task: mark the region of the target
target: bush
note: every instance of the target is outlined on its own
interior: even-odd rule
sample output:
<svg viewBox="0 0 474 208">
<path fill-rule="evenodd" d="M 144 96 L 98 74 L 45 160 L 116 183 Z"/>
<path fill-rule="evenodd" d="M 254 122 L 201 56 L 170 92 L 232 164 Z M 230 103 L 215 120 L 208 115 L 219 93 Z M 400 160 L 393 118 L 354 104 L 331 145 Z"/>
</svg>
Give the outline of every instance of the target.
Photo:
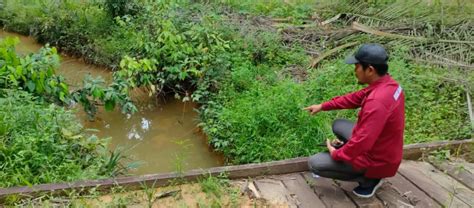
<svg viewBox="0 0 474 208">
<path fill-rule="evenodd" d="M 328 115 L 318 115 L 317 117 L 311 118 L 302 108 L 308 106 L 309 102 L 306 89 L 290 80 L 285 80 L 273 86 L 269 86 L 259 83 L 255 83 L 250 90 L 240 93 L 235 97 L 229 101 L 219 113 L 215 124 L 210 128 L 204 128 L 211 138 L 210 143 L 219 150 L 223 151 L 225 155 L 235 163 L 242 163 L 259 162 L 290 158 L 299 156 L 312 154 L 316 149 L 317 144 L 323 144 L 328 136 L 330 123 Z"/>
<path fill-rule="evenodd" d="M 126 15 L 130 15 L 132 16 L 136 14 L 140 11 L 140 3 L 144 3 L 142 2 L 137 2 L 134 0 L 133 1 L 127 0 L 105 0 L 104 5 L 107 11 L 111 17 L 121 17 Z"/>
<path fill-rule="evenodd" d="M 135 77 L 131 76 L 114 76 L 114 82 L 107 87 L 104 86 L 103 80 L 88 77 L 83 81 L 84 87 L 70 93 L 69 88 L 62 76 L 56 74 L 56 70 L 59 65 L 59 58 L 55 48 L 43 47 L 37 54 L 30 54 L 22 57 L 15 53 L 15 49 L 18 39 L 7 38 L 4 40 L 0 38 L 0 89 L 21 89 L 39 97 L 40 100 L 67 106 L 73 102 L 81 103 L 87 113 L 91 118 L 96 114 L 98 103 L 103 103 L 107 110 L 113 110 L 116 104 L 120 104 L 123 112 L 131 113 L 137 111 L 128 95 L 128 90 L 137 86 L 132 82 Z M 118 75 L 135 70 L 130 65 L 117 72 Z"/>
<path fill-rule="evenodd" d="M 0 104 L 2 108 L 0 115 L 0 187 L 6 187 L 38 184 L 55 182 L 70 181 L 81 179 L 91 179 L 111 176 L 116 173 L 118 166 L 107 166 L 108 162 L 105 140 L 92 136 L 86 136 L 74 115 L 71 112 L 58 107 L 53 104 L 47 105 L 25 92 L 14 90 L 4 90 L 0 91 Z"/>
</svg>

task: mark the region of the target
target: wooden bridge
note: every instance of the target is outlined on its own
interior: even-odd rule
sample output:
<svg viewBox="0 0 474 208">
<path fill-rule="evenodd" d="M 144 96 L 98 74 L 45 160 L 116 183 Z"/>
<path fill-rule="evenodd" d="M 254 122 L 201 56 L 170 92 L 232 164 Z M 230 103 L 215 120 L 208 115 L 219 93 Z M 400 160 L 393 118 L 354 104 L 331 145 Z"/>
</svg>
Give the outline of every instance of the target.
<svg viewBox="0 0 474 208">
<path fill-rule="evenodd" d="M 19 197 L 33 197 L 45 194 L 52 195 L 62 195 L 73 190 L 77 193 L 85 192 L 89 189 L 106 192 L 113 187 L 119 186 L 131 190 L 141 189 L 145 185 L 152 185 L 157 188 L 168 185 L 176 178 L 189 182 L 195 181 L 204 176 L 226 174 L 233 184 L 240 187 L 242 192 L 246 193 L 249 197 L 263 200 L 271 207 L 423 207 L 474 207 L 474 164 L 461 160 L 447 160 L 431 163 L 417 160 L 426 152 L 438 149 L 450 149 L 456 152 L 468 152 L 468 158 L 472 158 L 474 147 L 474 139 L 459 141 L 447 141 L 424 144 L 406 145 L 404 149 L 404 159 L 396 176 L 385 180 L 384 184 L 379 189 L 374 197 L 367 199 L 359 198 L 352 194 L 352 189 L 358 184 L 351 182 L 347 182 L 318 177 L 314 177 L 308 170 L 306 157 L 256 164 L 219 167 L 202 170 L 193 170 L 183 174 L 171 173 L 82 181 L 67 183 L 47 184 L 32 186 L 6 188 L 0 189 L 0 201 L 11 195 Z"/>
<path fill-rule="evenodd" d="M 375 197 L 367 199 L 357 197 L 351 191 L 358 183 L 333 180 L 314 176 L 309 172 L 302 172 L 280 175 L 267 176 L 248 180 L 242 180 L 233 182 L 240 184 L 252 197 L 265 199 L 270 206 L 281 207 L 339 207 L 343 208 L 356 207 L 450 207 L 474 207 L 474 164 L 463 161 L 451 162 L 446 161 L 433 165 L 427 162 L 421 162 L 404 160 L 396 176 L 385 180 L 384 184 L 377 191 Z"/>
</svg>

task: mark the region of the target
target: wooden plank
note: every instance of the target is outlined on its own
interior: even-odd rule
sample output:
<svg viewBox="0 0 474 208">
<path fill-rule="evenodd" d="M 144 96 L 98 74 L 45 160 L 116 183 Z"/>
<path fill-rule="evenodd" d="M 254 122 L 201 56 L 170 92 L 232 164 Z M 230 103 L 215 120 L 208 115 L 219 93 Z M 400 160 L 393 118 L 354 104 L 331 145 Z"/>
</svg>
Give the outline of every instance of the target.
<svg viewBox="0 0 474 208">
<path fill-rule="evenodd" d="M 438 182 L 432 179 L 424 173 L 428 170 L 422 170 L 409 161 L 403 161 L 399 169 L 399 173 L 416 186 L 422 190 L 433 199 L 443 206 L 448 207 L 469 207 L 469 205 L 464 202 L 452 193 L 451 193 L 438 184 Z"/>
<path fill-rule="evenodd" d="M 468 139 L 466 140 L 459 140 L 441 141 L 426 143 L 420 143 L 414 144 L 404 145 L 403 152 L 403 158 L 405 159 L 409 159 L 414 160 L 418 159 L 422 156 L 424 152 L 427 152 L 439 149 L 455 149 L 461 147 L 468 150 L 470 148 L 474 145 L 474 139 Z"/>
<path fill-rule="evenodd" d="M 462 168 L 467 171 L 471 174 L 474 174 L 474 163 L 468 162 L 462 158 L 454 158 L 454 159 L 449 162 L 451 162 Z"/>
<path fill-rule="evenodd" d="M 358 207 L 363 208 L 380 208 L 384 207 L 383 203 L 376 197 L 375 196 L 370 198 L 361 198 L 353 194 L 352 191 L 358 184 L 357 182 L 353 182 L 341 181 L 337 180 L 336 182 L 356 204 Z"/>
<path fill-rule="evenodd" d="M 384 182 L 381 187 L 377 190 L 376 195 L 382 202 L 383 203 L 385 207 L 396 208 L 412 208 L 415 206 L 414 205 L 410 203 L 408 199 L 407 199 L 401 195 L 392 187 L 390 183 L 388 183 Z"/>
<path fill-rule="evenodd" d="M 417 187 L 409 181 L 399 174 L 397 174 L 393 177 L 385 179 L 387 181 L 384 183 L 389 183 L 400 195 L 405 197 L 410 203 L 416 207 L 425 208 L 437 207 L 441 207 L 441 205 L 432 199 Z"/>
<path fill-rule="evenodd" d="M 291 196 L 295 199 L 297 203 L 296 203 L 299 208 L 325 207 L 325 205 L 314 192 L 306 181 L 300 173 L 295 173 L 297 174 L 292 174 L 280 176 L 279 177 L 289 192 Z"/>
<path fill-rule="evenodd" d="M 431 165 L 430 163 L 424 162 L 406 161 L 406 165 L 413 168 L 417 168 L 421 170 L 425 175 L 435 181 L 441 186 L 469 205 L 474 205 L 474 192 L 453 178 L 442 172 Z"/>
<path fill-rule="evenodd" d="M 462 166 L 472 174 L 474 174 L 474 163 L 462 162 Z"/>
<path fill-rule="evenodd" d="M 254 181 L 254 182 L 260 194 L 268 203 L 272 204 L 272 206 L 284 206 L 297 207 L 296 201 L 292 198 L 289 192 L 280 180 L 270 179 L 269 179 L 263 178 L 265 179 L 261 179 Z"/>
<path fill-rule="evenodd" d="M 355 208 L 356 205 L 335 182 L 331 179 L 320 177 L 315 179 L 310 172 L 304 172 L 303 175 L 313 189 L 314 191 L 328 208 Z"/>
<path fill-rule="evenodd" d="M 467 166 L 462 163 L 453 162 L 447 161 L 441 161 L 439 162 L 432 162 L 430 163 L 438 169 L 446 173 L 464 185 L 472 190 L 474 190 L 474 173 L 471 172 Z"/>
<path fill-rule="evenodd" d="M 248 188 L 247 188 L 250 192 L 251 196 L 257 198 L 262 198 L 261 194 L 260 193 L 255 186 L 254 182 L 252 182 L 248 184 Z"/>
</svg>

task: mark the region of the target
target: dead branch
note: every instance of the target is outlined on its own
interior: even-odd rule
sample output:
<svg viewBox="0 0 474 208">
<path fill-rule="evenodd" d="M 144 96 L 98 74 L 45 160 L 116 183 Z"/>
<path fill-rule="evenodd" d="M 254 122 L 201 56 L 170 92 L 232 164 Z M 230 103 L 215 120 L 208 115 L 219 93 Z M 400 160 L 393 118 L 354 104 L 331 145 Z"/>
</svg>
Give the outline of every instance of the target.
<svg viewBox="0 0 474 208">
<path fill-rule="evenodd" d="M 351 42 L 334 48 L 326 52 L 312 60 L 311 64 L 309 68 L 313 68 L 317 66 L 319 63 L 320 62 L 326 58 L 331 56 L 340 51 L 358 44 L 360 43 L 357 41 L 353 42 Z"/>
<path fill-rule="evenodd" d="M 331 23 L 339 19 L 340 18 L 342 17 L 340 16 L 345 16 L 345 14 L 342 14 L 340 13 L 336 15 L 335 16 L 320 23 L 321 26 L 323 26 Z"/>
<path fill-rule="evenodd" d="M 470 44 L 474 44 L 474 41 L 455 40 L 433 39 L 422 37 L 407 36 L 385 32 L 371 28 L 365 25 L 363 25 L 355 21 L 354 21 L 351 28 L 355 30 L 375 35 L 385 37 L 399 39 L 405 39 L 423 42 L 432 41 L 448 43 L 459 43 Z"/>
</svg>

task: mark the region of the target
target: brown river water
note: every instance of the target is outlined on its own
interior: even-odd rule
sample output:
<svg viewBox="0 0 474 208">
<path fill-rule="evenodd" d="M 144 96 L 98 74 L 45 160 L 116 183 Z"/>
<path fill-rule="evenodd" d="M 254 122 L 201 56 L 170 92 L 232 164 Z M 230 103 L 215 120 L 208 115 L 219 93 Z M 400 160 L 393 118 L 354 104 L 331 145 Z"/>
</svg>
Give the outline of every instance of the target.
<svg viewBox="0 0 474 208">
<path fill-rule="evenodd" d="M 208 145 L 205 137 L 196 126 L 197 122 L 197 114 L 194 110 L 196 104 L 189 102 L 184 103 L 172 98 L 165 100 L 161 98 L 149 97 L 143 93 L 134 93 L 134 100 L 140 100 L 137 104 L 139 111 L 132 115 L 124 115 L 118 110 L 107 112 L 100 108 L 95 121 L 89 121 L 81 109 L 77 110 L 77 114 L 84 127 L 98 130 L 93 133 L 102 138 L 110 138 L 109 149 L 121 148 L 128 158 L 126 162 L 135 161 L 141 164 L 135 169 L 131 170 L 129 174 L 147 174 L 163 172 L 178 171 L 219 166 L 223 164 L 223 157 L 213 152 Z M 100 76 L 110 82 L 112 73 L 105 68 L 90 65 L 79 59 L 61 55 L 61 62 L 58 73 L 65 77 L 67 82 L 74 88 L 80 86 L 85 75 Z M 21 40 L 16 49 L 18 53 L 24 54 L 38 51 L 43 46 L 36 42 L 33 38 L 0 30 L 0 38 L 11 36 L 17 37 Z"/>
</svg>

